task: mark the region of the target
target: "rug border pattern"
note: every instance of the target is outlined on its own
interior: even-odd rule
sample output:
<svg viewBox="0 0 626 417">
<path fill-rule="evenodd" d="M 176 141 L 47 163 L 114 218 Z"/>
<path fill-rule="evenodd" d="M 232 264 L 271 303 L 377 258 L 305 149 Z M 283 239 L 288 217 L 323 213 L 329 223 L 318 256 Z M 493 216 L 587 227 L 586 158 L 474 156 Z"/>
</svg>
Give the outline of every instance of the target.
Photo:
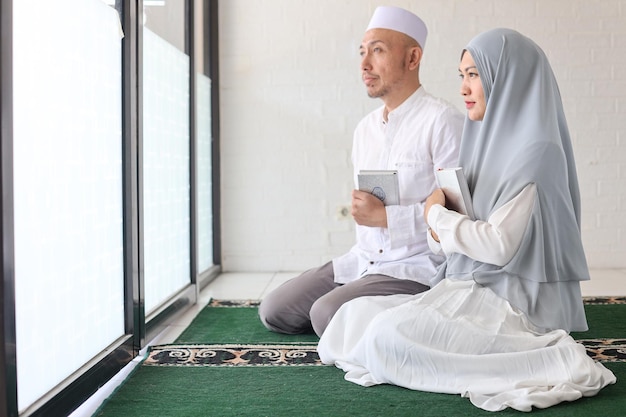
<svg viewBox="0 0 626 417">
<path fill-rule="evenodd" d="M 150 366 L 174 366 L 183 367 L 202 366 L 206 367 L 217 366 L 229 367 L 254 366 L 323 366 L 317 351 L 317 345 L 255 344 L 182 344 L 178 345 L 159 345 L 151 346 L 147 356 L 143 361 L 143 365 Z"/>
<path fill-rule="evenodd" d="M 287 342 L 265 343 L 248 344 L 244 343 L 200 344 L 171 344 L 151 346 L 146 357 L 142 363 L 147 366 L 228 366 L 323 366 L 317 352 L 317 345 L 310 342 L 291 343 Z M 577 342 L 583 344 L 589 356 L 593 359 L 600 362 L 626 362 L 626 339 L 578 339 Z M 259 306 L 261 300 L 249 299 L 238 300 L 230 299 L 211 299 L 207 305 L 209 307 L 236 308 L 254 308 Z M 584 305 L 603 305 L 626 304 L 626 296 L 588 296 L 583 298 Z"/>
<path fill-rule="evenodd" d="M 233 308 L 258 307 L 260 303 L 260 300 L 252 299 L 243 299 L 239 300 L 235 299 L 211 299 L 207 305 L 209 307 L 228 307 Z M 584 296 L 582 302 L 586 305 L 605 305 L 626 304 L 626 296 Z"/>
<path fill-rule="evenodd" d="M 241 366 L 324 366 L 319 357 L 316 345 L 254 344 L 183 344 L 159 345 L 152 346 L 143 362 L 147 366 L 176 366 L 180 367 L 207 366 L 222 366 L 226 367 Z M 626 339 L 585 339 L 576 341 L 583 345 L 591 358 L 600 362 L 626 362 Z"/>
</svg>

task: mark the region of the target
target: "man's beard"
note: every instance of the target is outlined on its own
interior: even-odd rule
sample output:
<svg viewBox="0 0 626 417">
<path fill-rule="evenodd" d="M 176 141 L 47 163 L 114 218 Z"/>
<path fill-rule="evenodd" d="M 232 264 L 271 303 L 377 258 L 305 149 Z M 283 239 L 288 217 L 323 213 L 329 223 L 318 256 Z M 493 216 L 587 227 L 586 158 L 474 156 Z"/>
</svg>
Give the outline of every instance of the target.
<svg viewBox="0 0 626 417">
<path fill-rule="evenodd" d="M 389 91 L 388 92 L 388 87 L 382 85 L 379 89 L 375 90 L 368 90 L 367 95 L 371 98 L 379 98 L 385 96 Z"/>
<path fill-rule="evenodd" d="M 400 84 L 400 83 L 397 79 L 393 79 L 387 78 L 387 83 L 383 84 L 376 90 L 368 90 L 367 93 L 370 98 L 380 98 L 386 95 L 390 92 L 392 86 Z M 406 59 L 404 59 L 398 68 L 403 70 L 406 66 Z M 379 80 L 380 82 L 380 77 Z"/>
</svg>

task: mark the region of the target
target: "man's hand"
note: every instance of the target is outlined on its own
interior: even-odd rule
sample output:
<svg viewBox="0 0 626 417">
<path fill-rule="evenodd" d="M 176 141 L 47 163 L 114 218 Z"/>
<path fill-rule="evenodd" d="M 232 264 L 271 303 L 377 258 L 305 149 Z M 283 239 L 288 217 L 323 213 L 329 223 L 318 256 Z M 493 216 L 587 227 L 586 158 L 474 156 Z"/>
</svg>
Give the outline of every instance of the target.
<svg viewBox="0 0 626 417">
<path fill-rule="evenodd" d="M 387 219 L 385 206 L 382 201 L 370 193 L 358 190 L 352 190 L 352 208 L 351 213 L 357 224 L 365 226 L 376 227 L 387 227 Z"/>
</svg>

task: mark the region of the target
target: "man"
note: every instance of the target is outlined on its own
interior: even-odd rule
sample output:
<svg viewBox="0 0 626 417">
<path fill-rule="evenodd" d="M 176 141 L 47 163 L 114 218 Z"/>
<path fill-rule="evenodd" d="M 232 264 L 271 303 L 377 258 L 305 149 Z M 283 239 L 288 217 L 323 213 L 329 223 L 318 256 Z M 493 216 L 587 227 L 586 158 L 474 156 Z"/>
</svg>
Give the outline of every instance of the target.
<svg viewBox="0 0 626 417">
<path fill-rule="evenodd" d="M 334 314 L 344 302 L 357 297 L 368 295 L 414 294 L 427 290 L 427 284 L 444 258 L 434 255 L 428 248 L 423 212 L 425 200 L 436 187 L 434 172 L 440 168 L 456 166 L 464 116 L 450 104 L 427 93 L 420 84 L 419 69 L 428 30 L 422 20 L 409 11 L 395 7 L 378 7 L 372 17 L 360 47 L 362 78 L 370 97 L 382 99 L 384 105 L 366 116 L 358 125 L 354 134 L 352 157 L 356 181 L 359 170 L 394 170 L 398 172 L 400 204 L 386 206 L 372 194 L 357 190 L 352 191 L 352 214 L 356 222 L 357 243 L 349 252 L 320 267 L 309 270 L 285 283 L 263 299 L 259 309 L 260 319 L 268 329 L 278 332 L 292 334 L 309 332 L 312 328 L 320 337 Z"/>
</svg>

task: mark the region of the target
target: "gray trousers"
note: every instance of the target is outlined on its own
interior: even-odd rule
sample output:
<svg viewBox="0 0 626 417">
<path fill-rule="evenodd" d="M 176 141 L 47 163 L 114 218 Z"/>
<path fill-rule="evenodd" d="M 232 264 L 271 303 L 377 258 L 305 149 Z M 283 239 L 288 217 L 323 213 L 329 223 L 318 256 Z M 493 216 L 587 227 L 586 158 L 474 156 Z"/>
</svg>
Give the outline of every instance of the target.
<svg viewBox="0 0 626 417">
<path fill-rule="evenodd" d="M 286 282 L 264 297 L 259 307 L 259 315 L 262 322 L 268 329 L 276 332 L 290 334 L 309 333 L 313 331 L 320 337 L 333 316 L 343 303 L 361 296 L 404 294 L 416 294 L 429 289 L 429 287 L 414 281 L 375 274 L 367 276 L 343 285 L 334 282 L 334 275 L 331 261 L 322 266 L 311 269 Z"/>
</svg>

